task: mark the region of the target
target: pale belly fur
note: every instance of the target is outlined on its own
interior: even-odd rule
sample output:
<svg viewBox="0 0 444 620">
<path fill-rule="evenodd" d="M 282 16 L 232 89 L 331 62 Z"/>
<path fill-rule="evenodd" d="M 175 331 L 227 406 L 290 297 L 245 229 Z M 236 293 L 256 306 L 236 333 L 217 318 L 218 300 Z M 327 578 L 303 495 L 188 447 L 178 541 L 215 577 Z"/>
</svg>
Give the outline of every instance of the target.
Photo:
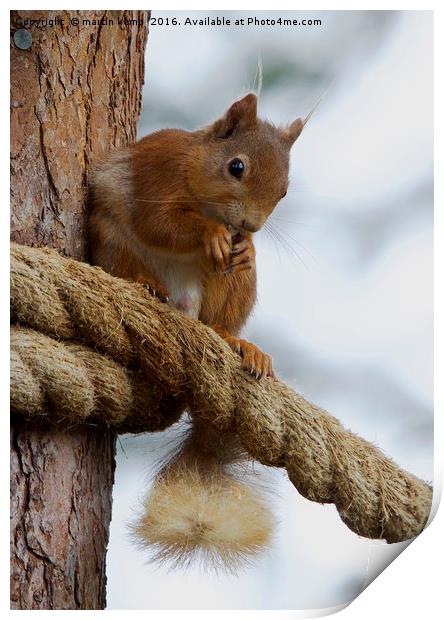
<svg viewBox="0 0 444 620">
<path fill-rule="evenodd" d="M 196 257 L 192 256 L 182 256 L 180 261 L 176 257 L 164 256 L 157 254 L 151 254 L 145 258 L 147 265 L 154 275 L 165 287 L 169 293 L 169 303 L 185 314 L 196 319 L 199 317 L 202 300 L 202 291 L 203 273 L 201 268 L 196 263 Z"/>
</svg>

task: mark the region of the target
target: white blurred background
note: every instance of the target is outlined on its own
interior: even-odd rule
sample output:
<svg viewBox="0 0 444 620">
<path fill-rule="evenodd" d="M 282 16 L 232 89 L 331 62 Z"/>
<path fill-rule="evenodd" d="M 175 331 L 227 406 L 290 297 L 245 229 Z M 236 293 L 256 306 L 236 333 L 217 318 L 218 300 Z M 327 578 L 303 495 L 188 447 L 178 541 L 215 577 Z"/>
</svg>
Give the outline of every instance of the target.
<svg viewBox="0 0 444 620">
<path fill-rule="evenodd" d="M 432 360 L 433 356 L 432 280 L 433 224 L 433 18 L 431 12 L 360 11 L 252 13 L 227 11 L 223 13 L 153 13 L 154 17 L 200 18 L 218 15 L 233 19 L 248 16 L 322 19 L 321 27 L 151 27 L 147 46 L 145 87 L 139 137 L 164 126 L 194 129 L 215 119 L 236 99 L 252 87 L 260 53 L 264 73 L 259 115 L 279 124 L 307 114 L 320 95 L 326 95 L 292 151 L 290 190 L 271 219 L 277 238 L 257 233 L 259 301 L 244 334 L 273 356 L 278 373 L 285 381 L 340 419 L 346 426 L 379 446 L 402 466 L 429 481 L 433 476 Z M 280 521 L 273 547 L 254 566 L 236 577 L 209 574 L 194 570 L 169 572 L 146 564 L 146 555 L 132 546 L 126 527 L 148 487 L 150 468 L 174 433 L 174 428 L 163 435 L 120 438 L 108 561 L 108 609 L 318 609 L 340 606 L 355 598 L 404 547 L 360 539 L 343 525 L 334 507 L 317 505 L 300 497 L 281 470 L 269 473 L 277 492 L 273 504 Z"/>
</svg>

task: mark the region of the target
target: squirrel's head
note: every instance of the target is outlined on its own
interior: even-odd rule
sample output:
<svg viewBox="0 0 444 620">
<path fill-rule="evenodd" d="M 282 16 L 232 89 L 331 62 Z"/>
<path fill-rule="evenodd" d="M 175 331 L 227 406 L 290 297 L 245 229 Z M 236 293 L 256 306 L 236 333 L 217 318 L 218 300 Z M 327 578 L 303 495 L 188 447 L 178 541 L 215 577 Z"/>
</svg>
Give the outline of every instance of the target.
<svg viewBox="0 0 444 620">
<path fill-rule="evenodd" d="M 257 117 L 257 97 L 253 94 L 249 94 L 240 100 L 233 103 L 225 115 L 206 128 L 196 133 L 198 140 L 189 153 L 187 169 L 187 179 L 191 193 L 203 206 L 206 216 L 224 223 L 239 231 L 248 231 L 255 232 L 260 229 L 277 204 L 286 194 L 288 185 L 289 157 L 291 147 L 300 134 L 304 126 L 304 120 L 298 119 L 285 128 L 279 128 Z"/>
</svg>

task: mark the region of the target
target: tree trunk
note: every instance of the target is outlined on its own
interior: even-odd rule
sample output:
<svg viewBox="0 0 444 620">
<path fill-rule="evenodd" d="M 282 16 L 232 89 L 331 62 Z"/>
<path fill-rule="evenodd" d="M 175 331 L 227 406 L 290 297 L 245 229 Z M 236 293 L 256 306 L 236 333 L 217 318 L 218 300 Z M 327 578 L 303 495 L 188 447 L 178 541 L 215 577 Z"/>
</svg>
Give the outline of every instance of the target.
<svg viewBox="0 0 444 620">
<path fill-rule="evenodd" d="M 149 11 L 11 11 L 11 35 L 23 27 L 32 33 L 32 43 L 28 49 L 19 49 L 21 39 L 11 40 L 11 233 L 14 241 L 30 245 L 48 245 L 80 260 L 86 259 L 86 191 L 89 166 L 105 151 L 135 139 L 144 73 L 144 50 L 148 29 Z M 116 434 L 87 428 L 70 431 L 15 419 L 11 423 L 11 609 L 100 609 L 105 607 L 105 558 L 109 532 Z M 52 26 L 41 20 L 54 19 Z M 29 26 L 28 19 L 40 20 Z"/>
</svg>

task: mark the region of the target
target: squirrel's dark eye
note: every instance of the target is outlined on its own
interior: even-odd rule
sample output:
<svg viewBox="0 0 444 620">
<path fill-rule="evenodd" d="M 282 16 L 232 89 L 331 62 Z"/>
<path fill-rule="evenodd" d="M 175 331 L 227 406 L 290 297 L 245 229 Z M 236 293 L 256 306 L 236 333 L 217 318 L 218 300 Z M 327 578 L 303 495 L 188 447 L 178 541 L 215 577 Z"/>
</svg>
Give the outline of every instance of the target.
<svg viewBox="0 0 444 620">
<path fill-rule="evenodd" d="M 245 166 L 241 159 L 237 158 L 236 158 L 229 162 L 228 167 L 230 174 L 236 177 L 236 178 L 240 178 L 242 175 L 244 171 Z"/>
</svg>

